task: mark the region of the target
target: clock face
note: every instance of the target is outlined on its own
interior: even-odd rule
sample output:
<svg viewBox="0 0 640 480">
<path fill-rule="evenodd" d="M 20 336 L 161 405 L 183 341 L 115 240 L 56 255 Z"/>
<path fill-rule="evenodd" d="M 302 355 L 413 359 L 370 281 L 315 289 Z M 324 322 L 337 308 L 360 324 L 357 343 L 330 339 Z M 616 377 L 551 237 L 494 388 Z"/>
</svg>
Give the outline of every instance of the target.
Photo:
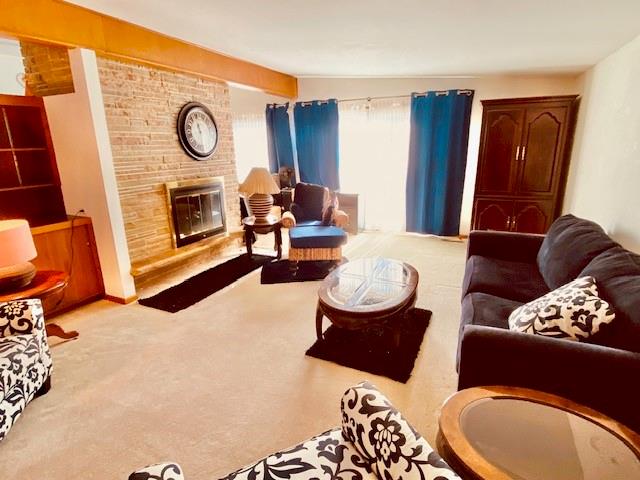
<svg viewBox="0 0 640 480">
<path fill-rule="evenodd" d="M 217 127 L 210 111 L 202 104 L 195 102 L 191 102 L 182 107 L 178 117 L 178 132 L 182 146 L 187 153 L 197 160 L 203 160 L 208 158 L 214 153 L 217 143 Z"/>
</svg>

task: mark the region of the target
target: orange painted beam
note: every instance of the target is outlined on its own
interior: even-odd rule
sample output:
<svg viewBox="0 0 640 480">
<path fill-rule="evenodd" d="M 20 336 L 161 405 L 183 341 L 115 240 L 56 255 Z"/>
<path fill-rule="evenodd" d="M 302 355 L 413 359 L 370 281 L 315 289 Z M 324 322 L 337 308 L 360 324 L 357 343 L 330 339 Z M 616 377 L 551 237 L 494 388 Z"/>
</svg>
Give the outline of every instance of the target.
<svg viewBox="0 0 640 480">
<path fill-rule="evenodd" d="M 274 95 L 292 98 L 297 97 L 297 79 L 293 76 L 191 44 L 97 12 L 57 0 L 0 0 L 0 35 L 20 39 L 95 50 L 97 54 L 109 57 L 220 80 L 229 81 L 250 86 Z"/>
</svg>

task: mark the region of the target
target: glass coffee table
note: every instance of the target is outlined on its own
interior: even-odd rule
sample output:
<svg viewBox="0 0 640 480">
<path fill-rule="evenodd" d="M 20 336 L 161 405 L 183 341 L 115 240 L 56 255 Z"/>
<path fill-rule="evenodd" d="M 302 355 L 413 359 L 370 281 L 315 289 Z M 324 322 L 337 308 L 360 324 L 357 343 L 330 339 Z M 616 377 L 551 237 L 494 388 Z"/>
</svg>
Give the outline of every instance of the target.
<svg viewBox="0 0 640 480">
<path fill-rule="evenodd" d="M 384 328 L 392 330 L 394 347 L 398 346 L 402 321 L 407 313 L 415 306 L 417 296 L 416 291 L 419 279 L 418 271 L 409 264 L 388 258 L 375 257 L 354 260 L 339 266 L 324 279 L 318 293 L 318 302 L 316 316 L 316 333 L 319 340 L 323 338 L 322 322 L 325 316 L 337 327 L 353 330 L 361 330 L 373 328 Z"/>
<path fill-rule="evenodd" d="M 619 423 L 593 410 L 560 397 L 532 390 L 512 387 L 475 387 L 457 392 L 445 402 L 441 413 L 437 443 L 440 454 L 462 477 L 471 479 L 566 480 L 640 479 L 640 436 Z"/>
</svg>

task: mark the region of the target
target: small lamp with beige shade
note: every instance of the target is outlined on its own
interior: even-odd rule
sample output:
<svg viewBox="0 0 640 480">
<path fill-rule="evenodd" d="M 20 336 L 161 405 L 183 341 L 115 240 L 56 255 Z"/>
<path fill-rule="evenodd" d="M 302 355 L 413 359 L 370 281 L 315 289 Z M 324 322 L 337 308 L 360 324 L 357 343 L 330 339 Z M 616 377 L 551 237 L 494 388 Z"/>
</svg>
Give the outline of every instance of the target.
<svg viewBox="0 0 640 480">
<path fill-rule="evenodd" d="M 245 180 L 239 187 L 239 191 L 249 196 L 248 199 L 249 208 L 251 212 L 256 218 L 256 224 L 263 223 L 268 223 L 267 218 L 273 205 L 273 199 L 272 194 L 280 193 L 280 189 L 275 182 L 269 172 L 266 168 L 254 167 L 250 171 Z"/>
<path fill-rule="evenodd" d="M 28 222 L 25 220 L 16 219 L 12 220 L 0 220 L 0 291 L 14 290 L 27 286 L 33 279 L 36 273 L 36 267 L 29 261 L 37 257 L 37 252 L 33 240 Z"/>
</svg>

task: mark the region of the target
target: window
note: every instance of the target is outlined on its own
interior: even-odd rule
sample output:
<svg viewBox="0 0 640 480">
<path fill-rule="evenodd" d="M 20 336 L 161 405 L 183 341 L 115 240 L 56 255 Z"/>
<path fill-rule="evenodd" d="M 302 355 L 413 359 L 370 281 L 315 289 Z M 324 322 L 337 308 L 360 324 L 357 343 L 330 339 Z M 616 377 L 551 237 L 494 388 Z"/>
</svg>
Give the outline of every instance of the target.
<svg viewBox="0 0 640 480">
<path fill-rule="evenodd" d="M 410 98 L 373 99 L 369 101 L 339 102 L 340 164 L 341 191 L 345 193 L 358 193 L 360 197 L 360 208 L 363 212 L 363 228 L 374 230 L 403 231 L 405 227 L 405 189 L 408 158 L 410 127 Z"/>
</svg>

